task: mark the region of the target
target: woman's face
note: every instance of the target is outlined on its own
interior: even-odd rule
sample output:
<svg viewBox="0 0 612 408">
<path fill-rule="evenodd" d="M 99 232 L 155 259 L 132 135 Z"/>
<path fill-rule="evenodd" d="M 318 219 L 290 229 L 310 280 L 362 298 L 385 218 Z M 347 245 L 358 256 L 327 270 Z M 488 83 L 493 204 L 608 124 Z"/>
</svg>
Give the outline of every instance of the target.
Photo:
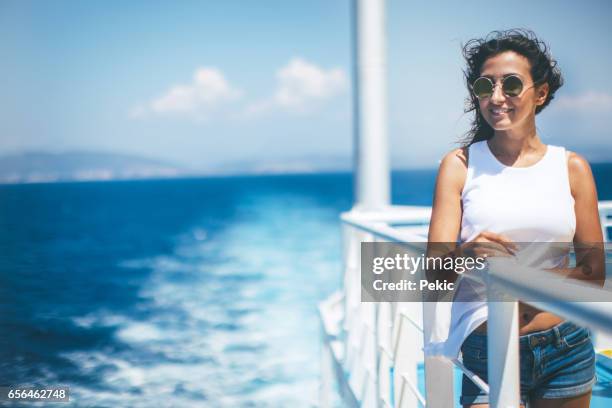
<svg viewBox="0 0 612 408">
<path fill-rule="evenodd" d="M 480 99 L 479 103 L 481 114 L 494 130 L 510 130 L 524 125 L 535 124 L 535 111 L 537 106 L 544 103 L 548 90 L 548 83 L 536 88 L 530 73 L 530 64 L 526 57 L 511 51 L 507 51 L 487 59 L 481 68 L 481 76 L 487 77 L 493 81 L 496 85 L 492 96 Z M 516 75 L 523 81 L 523 92 L 517 97 L 508 97 L 503 93 L 501 81 L 509 75 Z"/>
</svg>

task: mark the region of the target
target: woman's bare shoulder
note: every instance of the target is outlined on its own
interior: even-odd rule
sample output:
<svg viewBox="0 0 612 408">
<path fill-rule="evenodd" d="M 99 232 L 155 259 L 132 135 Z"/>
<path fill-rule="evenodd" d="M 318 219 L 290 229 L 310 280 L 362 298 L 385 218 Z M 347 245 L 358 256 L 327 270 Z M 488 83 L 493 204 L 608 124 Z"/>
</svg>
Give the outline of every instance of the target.
<svg viewBox="0 0 612 408">
<path fill-rule="evenodd" d="M 584 157 L 572 151 L 567 151 L 567 159 L 570 184 L 573 193 L 591 185 L 594 185 L 594 181 L 590 165 Z"/>
<path fill-rule="evenodd" d="M 467 171 L 468 165 L 468 147 L 462 147 L 453 150 L 447 153 L 443 158 L 440 163 L 440 171 L 445 170 L 462 173 Z"/>
<path fill-rule="evenodd" d="M 441 159 L 438 175 L 438 180 L 446 185 L 453 185 L 461 189 L 463 188 L 467 172 L 468 164 L 468 147 L 460 147 L 449 152 Z"/>
<path fill-rule="evenodd" d="M 452 150 L 446 154 L 442 160 L 442 162 L 449 161 L 450 165 L 467 168 L 469 149 L 468 151 L 468 147 L 461 147 Z"/>
<path fill-rule="evenodd" d="M 570 172 L 578 173 L 586 173 L 584 172 L 590 173 L 590 166 L 588 162 L 584 157 L 577 153 L 568 150 L 566 151 L 568 162 L 568 167 Z"/>
</svg>

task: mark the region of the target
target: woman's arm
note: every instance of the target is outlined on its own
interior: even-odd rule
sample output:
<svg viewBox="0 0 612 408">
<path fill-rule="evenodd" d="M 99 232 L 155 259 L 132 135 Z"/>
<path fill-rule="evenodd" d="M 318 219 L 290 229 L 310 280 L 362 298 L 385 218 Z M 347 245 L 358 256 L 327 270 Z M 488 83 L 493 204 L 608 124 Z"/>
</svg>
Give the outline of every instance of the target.
<svg viewBox="0 0 612 408">
<path fill-rule="evenodd" d="M 603 244 L 603 238 L 598 209 L 598 200 L 595 182 L 588 162 L 578 154 L 569 151 L 568 165 L 571 193 L 575 200 L 576 228 L 574 239 L 574 244 L 576 255 L 576 267 L 566 276 L 578 279 L 596 281 L 599 285 L 603 285 L 605 278 L 605 256 Z"/>
<path fill-rule="evenodd" d="M 444 257 L 449 255 L 455 248 L 460 229 L 462 213 L 461 202 L 461 195 L 467 174 L 467 148 L 460 148 L 452 151 L 445 156 L 440 164 L 435 186 L 433 204 L 428 236 L 428 257 Z M 436 271 L 436 278 L 455 281 L 457 276 L 454 272 Z"/>
<path fill-rule="evenodd" d="M 461 225 L 462 213 L 461 197 L 467 175 L 467 148 L 461 148 L 448 153 L 443 159 L 440 165 L 435 187 L 433 205 L 428 237 L 427 258 L 438 257 L 460 257 L 467 256 L 472 258 L 491 256 L 508 256 L 516 249 L 516 245 L 506 236 L 488 231 L 481 231 L 472 241 L 464 243 L 458 247 L 456 243 L 458 239 Z M 457 277 L 457 272 L 445 270 L 427 270 L 427 276 L 430 281 L 441 280 L 455 281 Z"/>
</svg>

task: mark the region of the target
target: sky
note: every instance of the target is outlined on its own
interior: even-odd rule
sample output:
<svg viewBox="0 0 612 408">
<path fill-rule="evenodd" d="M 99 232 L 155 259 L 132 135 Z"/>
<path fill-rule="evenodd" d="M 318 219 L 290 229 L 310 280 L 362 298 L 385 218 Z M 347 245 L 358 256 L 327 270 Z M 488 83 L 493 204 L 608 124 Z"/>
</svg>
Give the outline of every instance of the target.
<svg viewBox="0 0 612 408">
<path fill-rule="evenodd" d="M 238 1 L 103 1 L 0 1 L 0 75 L 4 79 L 0 96 L 0 154 L 33 151 L 57 152 L 79 150 L 127 153 L 166 160 L 201 171 L 240 162 L 271 162 L 303 158 L 339 158 L 352 156 L 352 85 L 351 2 L 346 0 Z M 612 42 L 612 3 L 604 1 L 580 2 L 561 1 L 469 2 L 429 2 L 389 0 L 386 5 L 388 116 L 392 163 L 395 168 L 435 167 L 444 153 L 455 147 L 469 125 L 469 116 L 462 113 L 467 92 L 463 83 L 461 45 L 471 38 L 484 36 L 492 30 L 519 27 L 531 28 L 549 44 L 567 81 L 549 107 L 537 116 L 538 131 L 545 143 L 563 145 L 586 156 L 590 161 L 612 161 L 612 143 L 608 123 L 612 113 Z"/>
</svg>

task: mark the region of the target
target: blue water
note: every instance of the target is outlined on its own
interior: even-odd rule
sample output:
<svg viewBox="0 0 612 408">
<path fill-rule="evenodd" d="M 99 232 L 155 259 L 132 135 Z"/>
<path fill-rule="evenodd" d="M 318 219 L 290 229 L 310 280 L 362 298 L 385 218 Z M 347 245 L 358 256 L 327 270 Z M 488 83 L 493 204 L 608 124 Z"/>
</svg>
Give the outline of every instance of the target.
<svg viewBox="0 0 612 408">
<path fill-rule="evenodd" d="M 290 406 L 297 407 L 317 404 L 319 332 L 316 304 L 340 286 L 341 271 L 339 213 L 352 207 L 352 176 L 348 174 L 264 176 L 121 182 L 20 185 L 0 185 L 0 385 L 70 385 L 72 406 Z M 436 172 L 426 170 L 393 173 L 393 203 L 430 205 Z M 612 199 L 612 165 L 593 166 L 601 199 Z"/>
</svg>

